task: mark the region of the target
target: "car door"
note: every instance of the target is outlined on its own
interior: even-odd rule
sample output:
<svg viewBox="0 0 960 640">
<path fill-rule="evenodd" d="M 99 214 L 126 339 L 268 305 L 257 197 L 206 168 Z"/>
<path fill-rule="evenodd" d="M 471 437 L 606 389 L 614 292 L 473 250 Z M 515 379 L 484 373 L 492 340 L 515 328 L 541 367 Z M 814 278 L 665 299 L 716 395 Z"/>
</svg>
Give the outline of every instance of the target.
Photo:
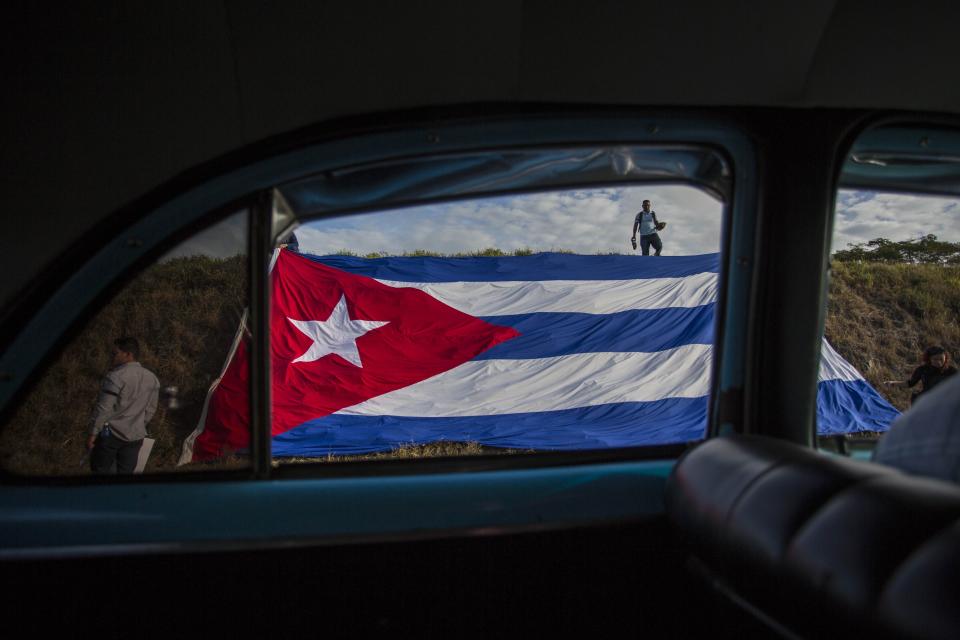
<svg viewBox="0 0 960 640">
<path fill-rule="evenodd" d="M 267 151 L 151 200 L 160 204 L 127 210 L 112 234 L 86 244 L 44 281 L 49 295 L 26 298 L 11 319 L 1 369 L 12 372 L 3 389 L 6 473 L 2 490 L 3 556 L 11 577 L 23 586 L 15 606 L 33 611 L 38 607 L 29 595 L 40 589 L 65 612 L 55 621 L 68 629 L 88 624 L 118 635 L 137 628 L 166 633 L 187 624 L 209 629 L 297 632 L 313 625 L 337 633 L 372 630 L 492 635 L 518 631 L 624 629 L 666 625 L 685 632 L 704 622 L 678 616 L 678 604 L 691 587 L 662 514 L 662 489 L 673 462 L 691 443 L 722 431 L 744 430 L 743 391 L 749 368 L 750 306 L 759 183 L 755 148 L 742 124 L 725 116 L 659 112 L 554 111 L 537 114 L 407 121 L 343 135 L 336 127 L 291 149 Z M 310 223 L 382 214 L 396 228 L 411 223 L 411 207 L 507 196 L 605 188 L 652 188 L 664 184 L 682 185 L 717 201 L 717 294 L 706 409 L 699 434 L 661 442 L 524 453 L 285 463 L 273 458 L 271 359 L 271 270 L 277 247 Z M 73 343 L 91 333 L 99 338 L 181 313 L 183 324 L 198 323 L 214 289 L 231 289 L 233 304 L 191 348 L 187 337 L 150 355 L 165 368 L 177 357 L 193 386 L 220 383 L 242 342 L 248 446 L 225 461 L 125 477 L 90 477 L 80 465 L 17 468 L 18 446 L 34 437 L 31 410 L 68 391 L 61 356 L 84 351 Z M 189 401 L 206 416 L 210 403 L 166 389 L 164 418 L 174 422 L 177 403 Z M 216 261 L 217 274 L 175 271 L 204 258 Z M 120 301 L 127 307 L 109 322 L 99 311 Z M 168 296 L 156 298 L 147 283 L 161 281 Z M 46 402 L 30 396 L 46 388 Z"/>
</svg>

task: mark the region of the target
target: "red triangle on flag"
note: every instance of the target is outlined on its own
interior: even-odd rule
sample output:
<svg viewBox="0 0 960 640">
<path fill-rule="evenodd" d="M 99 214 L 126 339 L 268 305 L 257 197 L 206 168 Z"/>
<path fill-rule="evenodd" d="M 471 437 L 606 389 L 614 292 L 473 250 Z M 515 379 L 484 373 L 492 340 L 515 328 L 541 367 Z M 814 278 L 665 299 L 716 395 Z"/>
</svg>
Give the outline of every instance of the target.
<svg viewBox="0 0 960 640">
<path fill-rule="evenodd" d="M 271 274 L 272 435 L 279 435 L 301 424 L 399 388 L 406 387 L 463 364 L 489 348 L 519 335 L 514 329 L 492 324 L 454 309 L 419 289 L 391 287 L 368 277 L 345 272 L 282 249 Z M 210 400 L 202 433 L 196 438 L 193 450 L 193 460 L 211 459 L 249 446 L 248 349 L 245 340 L 239 347 Z"/>
</svg>

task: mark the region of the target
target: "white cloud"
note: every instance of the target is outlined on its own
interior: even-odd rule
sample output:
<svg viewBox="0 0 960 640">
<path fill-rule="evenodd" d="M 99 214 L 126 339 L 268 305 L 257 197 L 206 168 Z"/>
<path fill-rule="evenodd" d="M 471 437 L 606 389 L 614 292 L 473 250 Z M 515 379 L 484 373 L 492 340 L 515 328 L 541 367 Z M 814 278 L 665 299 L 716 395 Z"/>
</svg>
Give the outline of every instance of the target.
<svg viewBox="0 0 960 640">
<path fill-rule="evenodd" d="M 381 252 L 396 254 L 422 249 L 444 253 L 468 252 L 493 247 L 508 251 L 527 247 L 540 251 L 563 249 L 585 254 L 614 252 L 632 253 L 629 241 L 634 217 L 644 199 L 650 199 L 659 219 L 668 222 L 668 228 L 661 233 L 665 255 L 684 255 L 715 252 L 719 249 L 722 203 L 690 186 L 655 186 L 554 192 L 462 201 L 316 221 L 300 227 L 297 233 L 302 251 L 323 255 L 346 249 L 358 254 Z"/>
<path fill-rule="evenodd" d="M 838 194 L 831 252 L 844 249 L 849 245 L 864 242 L 881 237 L 896 241 L 904 240 L 932 234 L 945 241 L 960 242 L 960 201 L 954 198 L 841 190 Z"/>
</svg>

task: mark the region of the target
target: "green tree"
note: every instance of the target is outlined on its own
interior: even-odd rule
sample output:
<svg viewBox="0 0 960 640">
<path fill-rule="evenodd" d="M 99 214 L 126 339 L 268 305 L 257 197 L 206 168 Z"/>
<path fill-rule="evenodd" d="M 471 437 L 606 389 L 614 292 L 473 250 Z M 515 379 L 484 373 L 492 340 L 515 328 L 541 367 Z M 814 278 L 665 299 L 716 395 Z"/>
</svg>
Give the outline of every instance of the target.
<svg viewBox="0 0 960 640">
<path fill-rule="evenodd" d="M 836 251 L 832 259 L 841 262 L 870 262 L 949 265 L 960 265 L 960 242 L 949 242 L 938 240 L 937 235 L 929 234 L 920 238 L 900 241 L 893 241 L 883 238 L 877 238 L 864 243 L 848 244 L 848 249 Z"/>
</svg>

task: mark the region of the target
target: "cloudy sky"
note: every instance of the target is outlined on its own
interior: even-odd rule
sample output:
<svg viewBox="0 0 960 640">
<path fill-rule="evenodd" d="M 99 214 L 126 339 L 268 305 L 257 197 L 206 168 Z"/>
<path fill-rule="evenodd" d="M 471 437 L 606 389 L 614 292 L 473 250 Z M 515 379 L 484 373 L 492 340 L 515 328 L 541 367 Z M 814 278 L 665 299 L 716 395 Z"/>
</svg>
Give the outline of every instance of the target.
<svg viewBox="0 0 960 640">
<path fill-rule="evenodd" d="M 718 250 L 722 204 L 699 190 L 684 186 L 614 188 L 521 195 L 441 204 L 314 222 L 297 229 L 301 251 L 323 254 L 345 249 L 360 254 L 379 252 L 394 254 L 424 249 L 446 254 L 474 251 L 493 246 L 507 252 L 524 247 L 540 251 L 563 249 L 581 253 L 633 253 L 629 242 L 634 218 L 644 199 L 650 199 L 659 219 L 669 224 L 661 234 L 665 255 L 684 255 L 714 252 Z"/>
<path fill-rule="evenodd" d="M 949 198 L 841 190 L 838 194 L 831 252 L 847 248 L 848 244 L 860 243 L 881 237 L 895 241 L 911 239 L 930 234 L 936 235 L 939 239 L 952 242 L 960 242 L 960 200 Z"/>
<path fill-rule="evenodd" d="M 522 247 L 542 251 L 562 249 L 582 253 L 633 253 L 629 241 L 634 217 L 644 199 L 650 199 L 659 219 L 669 224 L 661 234 L 665 255 L 691 255 L 718 251 L 722 204 L 705 193 L 686 185 L 597 189 L 478 199 L 316 221 L 301 226 L 297 231 L 302 251 L 323 255 L 345 250 L 358 254 L 377 253 L 399 254 L 423 249 L 445 254 L 475 251 L 493 246 L 508 252 Z M 854 191 L 841 191 L 838 196 L 832 250 L 845 249 L 849 243 L 865 242 L 878 237 L 901 241 L 931 233 L 946 241 L 960 242 L 960 199 Z M 166 256 L 202 254 L 223 257 L 245 251 L 245 217 L 240 213 L 198 235 Z"/>
</svg>

